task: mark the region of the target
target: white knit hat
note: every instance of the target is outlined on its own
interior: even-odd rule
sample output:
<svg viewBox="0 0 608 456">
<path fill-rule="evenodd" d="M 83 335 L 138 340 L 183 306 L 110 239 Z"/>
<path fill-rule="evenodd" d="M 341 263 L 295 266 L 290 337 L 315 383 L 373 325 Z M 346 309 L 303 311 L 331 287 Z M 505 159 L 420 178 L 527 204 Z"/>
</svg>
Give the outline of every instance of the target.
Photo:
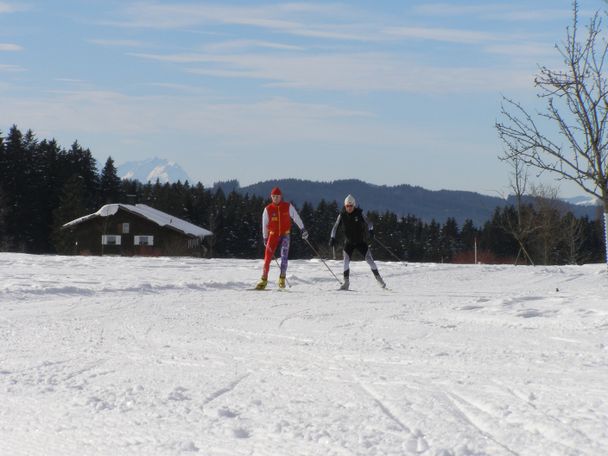
<svg viewBox="0 0 608 456">
<path fill-rule="evenodd" d="M 345 206 L 348 205 L 356 206 L 356 201 L 354 197 L 350 194 L 345 198 L 344 203 Z"/>
</svg>

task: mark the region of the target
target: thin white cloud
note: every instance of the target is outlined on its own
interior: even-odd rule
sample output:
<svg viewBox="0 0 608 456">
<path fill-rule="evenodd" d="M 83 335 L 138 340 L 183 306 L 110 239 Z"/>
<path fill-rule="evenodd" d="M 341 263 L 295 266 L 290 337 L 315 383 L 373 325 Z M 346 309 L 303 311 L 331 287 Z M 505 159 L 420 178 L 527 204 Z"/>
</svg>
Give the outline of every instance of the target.
<svg viewBox="0 0 608 456">
<path fill-rule="evenodd" d="M 563 20 L 572 17 L 572 9 L 542 9 L 540 10 L 524 10 L 507 12 L 502 14 L 492 15 L 487 17 L 488 19 L 519 22 L 524 21 L 536 22 L 543 21 Z"/>
<path fill-rule="evenodd" d="M 26 5 L 22 5 L 24 4 L 19 5 L 12 3 L 1 1 L 0 2 L 0 14 L 10 13 L 14 13 L 19 12 L 26 11 L 30 8 Z"/>
<path fill-rule="evenodd" d="M 165 4 L 140 2 L 123 9 L 124 18 L 112 25 L 160 29 L 182 29 L 195 30 L 203 26 L 249 26 L 296 37 L 356 43 L 378 43 L 384 41 L 419 39 L 453 43 L 472 44 L 511 40 L 515 37 L 488 31 L 441 27 L 401 26 L 391 25 L 391 19 L 357 11 L 344 4 L 317 4 L 295 3 L 272 5 L 238 6 L 215 4 Z M 487 19 L 493 15 L 500 19 L 517 20 L 526 16 L 531 20 L 535 17 L 568 16 L 569 10 L 557 10 L 552 13 L 546 10 L 522 9 L 513 9 L 505 5 L 482 5 L 456 6 L 440 3 L 414 7 L 416 12 L 435 17 L 443 15 L 482 15 Z M 262 40 L 240 39 L 218 44 L 217 49 L 257 43 L 257 47 L 291 46 Z"/>
<path fill-rule="evenodd" d="M 493 54 L 499 54 L 521 58 L 522 57 L 532 57 L 554 58 L 556 53 L 554 45 L 539 43 L 531 43 L 529 42 L 520 44 L 516 43 L 508 44 L 494 44 L 486 46 L 483 48 L 485 52 Z"/>
<path fill-rule="evenodd" d="M 495 47 L 496 54 L 508 55 L 507 47 L 522 41 L 522 37 L 488 31 L 463 28 L 407 26 L 391 26 L 391 19 L 360 11 L 345 4 L 290 3 L 269 5 L 239 6 L 218 4 L 188 4 L 184 3 L 170 4 L 139 2 L 122 9 L 123 19 L 112 24 L 122 26 L 161 29 L 181 29 L 200 32 L 201 26 L 206 27 L 206 33 L 212 33 L 214 26 L 222 27 L 222 32 L 230 34 L 229 26 L 247 26 L 285 35 L 329 42 L 364 43 L 368 44 L 413 39 L 459 44 L 475 44 L 502 43 L 504 47 Z M 540 10 L 500 4 L 456 5 L 444 3 L 435 3 L 413 7 L 414 12 L 435 17 L 448 15 L 468 16 L 477 15 L 485 20 L 493 18 L 501 20 L 529 20 L 567 17 L 571 13 L 568 9 Z M 265 40 L 244 38 L 206 45 L 201 48 L 208 52 L 228 52 L 256 48 L 283 50 L 302 50 L 310 45 L 299 43 L 295 45 Z M 231 74 L 234 70 L 224 70 Z M 206 71 L 219 72 L 215 69 Z"/>
<path fill-rule="evenodd" d="M 22 67 L 17 65 L 7 64 L 0 64 L 0 72 L 18 72 L 27 71 Z"/>
<path fill-rule="evenodd" d="M 292 28 L 298 24 L 276 17 L 280 14 L 278 8 L 262 7 L 239 7 L 216 5 L 188 4 L 167 4 L 139 2 L 131 5 L 125 9 L 126 18 L 122 21 L 113 24 L 132 27 L 161 28 L 185 28 L 212 23 L 256 26 L 266 28 Z"/>
<path fill-rule="evenodd" d="M 116 39 L 91 39 L 87 42 L 103 46 L 114 47 L 139 47 L 144 44 L 140 41 L 136 40 Z"/>
<path fill-rule="evenodd" d="M 164 29 L 191 29 L 206 25 L 231 26 L 247 26 L 298 36 L 349 41 L 368 41 L 376 39 L 375 28 L 352 21 L 345 23 L 345 19 L 353 15 L 353 8 L 340 4 L 327 5 L 298 3 L 250 6 L 233 6 L 206 4 L 154 4 L 139 2 L 124 9 L 124 19 L 108 23 L 110 25 L 126 27 Z M 329 24 L 323 21 L 330 20 Z"/>
<path fill-rule="evenodd" d="M 391 27 L 384 30 L 387 35 L 403 38 L 408 38 L 421 39 L 445 42 L 470 44 L 481 43 L 485 43 L 489 41 L 498 41 L 505 38 L 492 33 L 469 30 L 454 29 L 446 28 L 414 27 Z"/>
<path fill-rule="evenodd" d="M 140 53 L 129 53 L 126 55 L 129 55 L 140 58 L 159 61 L 175 63 L 192 63 L 197 62 L 212 61 L 220 59 L 220 57 L 214 57 L 213 55 L 205 54 L 188 53 L 184 54 L 162 54 Z"/>
<path fill-rule="evenodd" d="M 414 9 L 417 13 L 432 16 L 451 16 L 464 15 L 468 16 L 472 15 L 489 14 L 496 14 L 500 12 L 504 12 L 510 6 L 506 5 L 500 5 L 495 3 L 479 4 L 462 4 L 456 5 L 452 3 L 426 3 L 415 6 Z"/>
<path fill-rule="evenodd" d="M 277 50 L 302 51 L 306 48 L 300 46 L 280 43 L 260 40 L 230 40 L 221 42 L 205 45 L 203 50 L 210 52 L 227 52 L 258 48 L 272 49 Z"/>
<path fill-rule="evenodd" d="M 80 79 L 70 78 L 56 78 L 55 80 L 60 82 L 73 83 L 83 83 L 84 81 Z"/>
<path fill-rule="evenodd" d="M 539 8 L 535 7 L 534 2 L 530 2 L 526 8 L 505 4 L 490 3 L 484 4 L 480 4 L 456 5 L 452 3 L 429 3 L 417 6 L 413 9 L 418 13 L 435 17 L 440 16 L 464 16 L 469 17 L 474 16 L 481 19 L 501 21 L 542 21 L 559 20 L 571 17 L 572 13 L 569 3 L 566 8 Z"/>
<path fill-rule="evenodd" d="M 353 7 L 338 3 L 319 3 L 290 2 L 277 5 L 278 10 L 288 13 L 305 13 L 317 16 L 320 15 L 331 16 L 342 15 L 349 11 L 353 12 Z"/>
<path fill-rule="evenodd" d="M 291 88 L 354 92 L 390 91 L 420 93 L 447 93 L 491 91 L 530 87 L 530 73 L 513 69 L 479 67 L 426 65 L 406 57 L 382 53 L 354 53 L 349 54 L 302 55 L 228 54 L 230 55 L 194 54 L 158 55 L 152 54 L 130 54 L 140 58 L 184 64 L 188 64 L 186 71 L 206 76 L 240 78 L 266 80 L 273 86 Z"/>
<path fill-rule="evenodd" d="M 15 52 L 22 51 L 23 47 L 19 45 L 10 43 L 0 43 L 0 52 Z"/>
<path fill-rule="evenodd" d="M 381 40 L 376 31 L 364 26 L 347 26 L 325 25 L 307 25 L 309 26 L 293 27 L 288 30 L 282 30 L 295 36 L 315 38 L 322 38 L 334 40 L 362 42 L 370 42 Z"/>
<path fill-rule="evenodd" d="M 153 82 L 151 83 L 144 83 L 143 86 L 153 87 L 154 88 L 163 89 L 168 91 L 184 93 L 200 95 L 206 95 L 208 96 L 212 94 L 209 89 L 196 85 L 181 84 L 177 83 L 165 82 Z"/>
</svg>

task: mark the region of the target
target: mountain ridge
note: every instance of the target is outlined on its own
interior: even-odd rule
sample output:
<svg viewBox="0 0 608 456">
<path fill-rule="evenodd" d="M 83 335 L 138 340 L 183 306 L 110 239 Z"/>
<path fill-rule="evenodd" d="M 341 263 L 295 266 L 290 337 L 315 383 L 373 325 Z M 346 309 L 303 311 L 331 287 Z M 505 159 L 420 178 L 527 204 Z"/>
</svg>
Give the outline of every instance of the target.
<svg viewBox="0 0 608 456">
<path fill-rule="evenodd" d="M 359 206 L 365 211 L 374 211 L 379 213 L 392 212 L 400 216 L 414 215 L 426 222 L 433 220 L 443 223 L 449 218 L 453 218 L 461 225 L 468 219 L 478 226 L 491 219 L 497 207 L 514 204 L 514 197 L 500 198 L 469 191 L 451 190 L 428 190 L 421 187 L 404 184 L 392 186 L 372 184 L 358 179 L 345 179 L 323 182 L 290 178 L 286 179 L 268 180 L 241 187 L 236 180 L 215 183 L 214 188 L 220 188 L 227 193 L 233 190 L 243 194 L 267 197 L 274 186 L 280 186 L 286 199 L 299 207 L 306 201 L 316 207 L 322 200 L 329 202 L 336 201 L 340 208 L 346 195 L 351 194 L 355 197 Z M 587 216 L 591 219 L 597 218 L 595 206 L 576 205 L 563 201 L 564 210 L 570 211 L 578 217 Z"/>
</svg>

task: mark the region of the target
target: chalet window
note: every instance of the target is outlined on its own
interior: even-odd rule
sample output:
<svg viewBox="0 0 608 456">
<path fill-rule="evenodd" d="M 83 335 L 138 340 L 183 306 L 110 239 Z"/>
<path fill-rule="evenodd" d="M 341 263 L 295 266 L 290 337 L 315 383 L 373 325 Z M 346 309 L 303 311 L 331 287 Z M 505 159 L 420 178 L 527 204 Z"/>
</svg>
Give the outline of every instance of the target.
<svg viewBox="0 0 608 456">
<path fill-rule="evenodd" d="M 200 246 L 201 240 L 201 238 L 200 238 L 196 237 L 198 238 L 189 239 L 187 242 L 187 247 L 190 249 L 196 248 Z"/>
<path fill-rule="evenodd" d="M 102 235 L 102 245 L 121 245 L 121 236 L 119 235 Z"/>
<path fill-rule="evenodd" d="M 130 228 L 130 224 L 128 223 L 122 223 L 122 233 L 125 234 L 129 234 Z"/>
<path fill-rule="evenodd" d="M 154 236 L 150 235 L 138 235 L 134 236 L 134 245 L 154 246 Z"/>
</svg>

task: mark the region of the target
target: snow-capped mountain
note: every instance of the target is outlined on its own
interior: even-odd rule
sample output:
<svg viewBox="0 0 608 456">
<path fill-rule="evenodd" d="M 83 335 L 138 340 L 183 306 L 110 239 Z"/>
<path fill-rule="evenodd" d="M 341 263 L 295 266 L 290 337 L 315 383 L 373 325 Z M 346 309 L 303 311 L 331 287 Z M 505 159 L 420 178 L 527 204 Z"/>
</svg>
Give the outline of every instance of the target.
<svg viewBox="0 0 608 456">
<path fill-rule="evenodd" d="M 579 206 L 596 206 L 600 204 L 600 201 L 596 198 L 590 195 L 586 196 L 579 196 L 564 198 L 565 201 L 571 204 Z"/>
<path fill-rule="evenodd" d="M 143 183 L 151 182 L 154 183 L 158 180 L 161 183 L 173 183 L 179 181 L 183 182 L 187 180 L 192 181 L 185 171 L 175 162 L 160 158 L 153 158 L 140 161 L 133 161 L 122 164 L 117 167 L 117 173 L 120 178 L 125 179 L 137 180 Z"/>
</svg>

